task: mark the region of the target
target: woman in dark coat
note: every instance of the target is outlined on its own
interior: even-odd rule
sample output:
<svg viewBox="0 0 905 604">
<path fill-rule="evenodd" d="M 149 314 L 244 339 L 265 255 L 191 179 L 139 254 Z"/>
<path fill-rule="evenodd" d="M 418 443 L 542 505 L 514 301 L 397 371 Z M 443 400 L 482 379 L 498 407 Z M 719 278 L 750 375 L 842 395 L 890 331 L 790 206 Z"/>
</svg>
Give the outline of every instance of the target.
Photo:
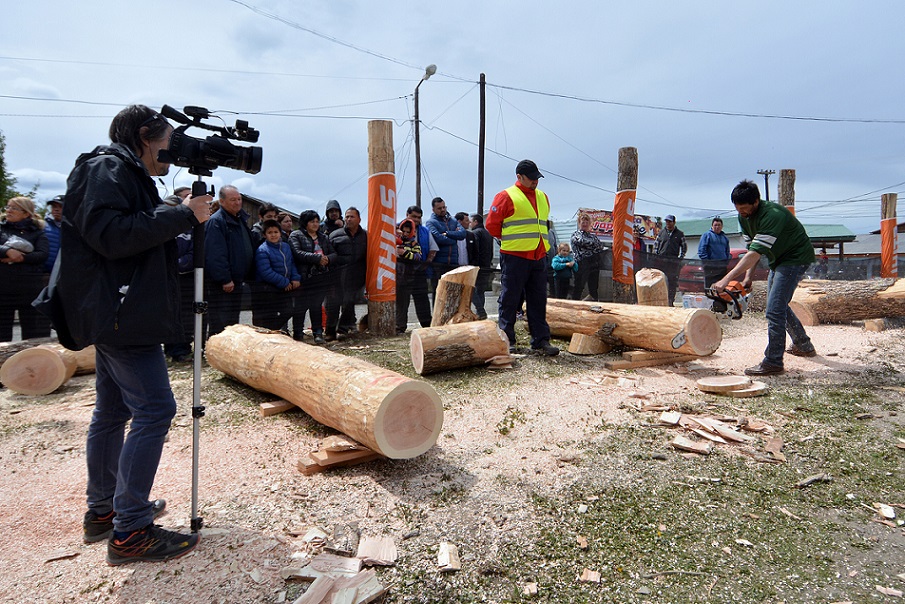
<svg viewBox="0 0 905 604">
<path fill-rule="evenodd" d="M 291 233 L 289 240 L 296 266 L 302 278 L 302 282 L 293 313 L 293 336 L 295 340 L 302 341 L 305 315 L 310 314 L 311 326 L 315 344 L 324 344 L 322 307 L 328 290 L 336 274 L 333 270 L 338 258 L 328 237 L 320 231 L 320 217 L 315 210 L 307 210 L 301 213 L 299 220 L 300 229 Z"/>
<path fill-rule="evenodd" d="M 11 341 L 14 313 L 18 312 L 23 339 L 50 336 L 50 323 L 32 307 L 31 303 L 40 293 L 44 286 L 43 266 L 49 254 L 49 243 L 44 230 L 44 221 L 36 214 L 33 201 L 26 197 L 14 197 L 7 202 L 5 219 L 0 225 L 0 281 L 3 285 L 0 289 L 0 341 Z"/>
</svg>

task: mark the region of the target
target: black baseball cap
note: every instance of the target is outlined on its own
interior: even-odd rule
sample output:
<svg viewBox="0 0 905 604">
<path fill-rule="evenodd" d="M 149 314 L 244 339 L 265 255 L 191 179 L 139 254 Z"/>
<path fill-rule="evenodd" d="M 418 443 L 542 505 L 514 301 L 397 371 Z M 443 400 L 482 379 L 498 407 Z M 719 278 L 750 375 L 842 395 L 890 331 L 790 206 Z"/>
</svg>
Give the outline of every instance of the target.
<svg viewBox="0 0 905 604">
<path fill-rule="evenodd" d="M 541 174 L 535 162 L 526 159 L 519 162 L 516 168 L 516 175 L 521 174 L 533 180 L 538 180 L 539 178 L 543 178 L 543 174 Z"/>
<path fill-rule="evenodd" d="M 64 196 L 62 195 L 57 195 L 47 202 L 46 205 L 49 206 L 53 204 L 59 204 L 62 206 L 64 202 Z"/>
</svg>

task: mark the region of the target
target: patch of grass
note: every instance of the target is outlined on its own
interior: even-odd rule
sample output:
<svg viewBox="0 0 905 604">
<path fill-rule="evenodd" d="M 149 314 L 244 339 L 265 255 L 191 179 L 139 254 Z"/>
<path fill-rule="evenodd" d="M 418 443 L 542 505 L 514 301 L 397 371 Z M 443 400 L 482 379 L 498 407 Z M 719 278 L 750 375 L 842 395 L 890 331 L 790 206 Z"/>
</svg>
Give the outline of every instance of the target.
<svg viewBox="0 0 905 604">
<path fill-rule="evenodd" d="M 498 423 L 496 427 L 498 433 L 502 435 L 508 435 L 517 424 L 522 424 L 526 422 L 526 416 L 524 412 L 512 406 L 507 406 L 502 418 Z"/>
</svg>

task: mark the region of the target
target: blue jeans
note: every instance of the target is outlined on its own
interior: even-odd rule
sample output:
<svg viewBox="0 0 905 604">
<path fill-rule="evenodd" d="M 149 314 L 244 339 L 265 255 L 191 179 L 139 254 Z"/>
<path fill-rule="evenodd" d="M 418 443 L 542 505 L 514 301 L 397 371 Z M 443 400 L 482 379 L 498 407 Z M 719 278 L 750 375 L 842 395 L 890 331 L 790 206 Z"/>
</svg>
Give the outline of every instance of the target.
<svg viewBox="0 0 905 604">
<path fill-rule="evenodd" d="M 783 358 L 786 340 L 785 336 L 786 330 L 791 337 L 793 344 L 802 349 L 811 349 L 811 341 L 800 321 L 788 306 L 798 284 L 805 274 L 810 265 L 807 265 L 782 265 L 777 267 L 769 272 L 766 311 L 766 317 L 768 324 L 768 344 L 764 354 L 764 363 L 774 366 L 783 367 Z"/>
<path fill-rule="evenodd" d="M 501 293 L 499 299 L 499 326 L 506 334 L 512 347 L 516 344 L 515 328 L 516 314 L 524 294 L 532 348 L 539 348 L 550 341 L 550 329 L 546 319 L 547 285 L 547 262 L 546 257 L 537 260 L 533 260 L 502 252 L 500 256 L 501 272 Z"/>
<path fill-rule="evenodd" d="M 153 522 L 152 505 L 149 498 L 170 424 L 176 413 L 176 402 L 170 386 L 165 358 L 160 345 L 114 346 L 96 344 L 96 402 L 88 432 L 86 451 L 88 476 L 87 503 L 89 509 L 101 515 L 116 510 L 114 525 L 116 531 L 128 532 L 140 529 Z M 128 435 L 124 437 L 126 423 L 131 420 Z"/>
</svg>

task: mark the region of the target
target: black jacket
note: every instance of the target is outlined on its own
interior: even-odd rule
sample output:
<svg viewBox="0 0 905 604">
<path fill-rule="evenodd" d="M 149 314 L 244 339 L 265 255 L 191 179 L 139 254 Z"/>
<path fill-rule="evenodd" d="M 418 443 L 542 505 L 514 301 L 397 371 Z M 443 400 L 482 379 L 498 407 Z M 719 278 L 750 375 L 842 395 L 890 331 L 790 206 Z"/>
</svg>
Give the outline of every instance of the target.
<svg viewBox="0 0 905 604">
<path fill-rule="evenodd" d="M 0 283 L 11 285 L 15 286 L 15 278 L 25 276 L 40 276 L 44 274 L 44 264 L 49 254 L 49 242 L 44 230 L 30 218 L 14 223 L 3 221 L 0 225 L 0 258 L 5 258 L 9 247 L 6 243 L 10 237 L 16 236 L 32 244 L 33 251 L 26 253 L 22 263 L 0 263 Z"/>
<path fill-rule="evenodd" d="M 481 268 L 490 268 L 492 263 L 493 255 L 493 238 L 487 230 L 482 225 L 473 229 L 474 236 L 477 243 L 477 254 L 476 265 Z"/>
<path fill-rule="evenodd" d="M 118 144 L 98 147 L 91 153 L 80 156 L 68 179 L 62 220 L 59 277 L 56 293 L 59 297 L 69 332 L 78 347 L 97 343 L 112 345 L 146 345 L 179 340 L 183 337 L 179 314 L 179 291 L 176 264 L 176 236 L 199 224 L 189 206 L 167 206 L 159 198 L 155 184 L 142 163 L 130 149 Z"/>
<path fill-rule="evenodd" d="M 337 265 L 343 268 L 345 284 L 352 288 L 363 286 L 365 282 L 366 272 L 367 240 L 367 233 L 360 226 L 354 238 L 345 226 L 332 232 L 329 237 L 330 242 L 333 246 L 338 258 Z"/>
<path fill-rule="evenodd" d="M 252 246 L 252 236 L 247 223 L 248 215 L 244 210 L 240 210 L 237 216 L 233 216 L 221 208 L 205 223 L 205 278 L 218 285 L 223 285 L 232 281 L 237 287 L 245 282 L 254 280 L 254 258 L 255 250 Z"/>
<path fill-rule="evenodd" d="M 306 230 L 300 229 L 290 233 L 289 242 L 297 268 L 303 280 L 326 274 L 336 268 L 338 257 L 328 237 L 318 230 L 317 241 L 320 246 L 324 256 L 328 257 L 329 262 L 327 266 L 320 266 L 321 254 L 315 253 L 315 242 L 308 234 Z"/>
</svg>

